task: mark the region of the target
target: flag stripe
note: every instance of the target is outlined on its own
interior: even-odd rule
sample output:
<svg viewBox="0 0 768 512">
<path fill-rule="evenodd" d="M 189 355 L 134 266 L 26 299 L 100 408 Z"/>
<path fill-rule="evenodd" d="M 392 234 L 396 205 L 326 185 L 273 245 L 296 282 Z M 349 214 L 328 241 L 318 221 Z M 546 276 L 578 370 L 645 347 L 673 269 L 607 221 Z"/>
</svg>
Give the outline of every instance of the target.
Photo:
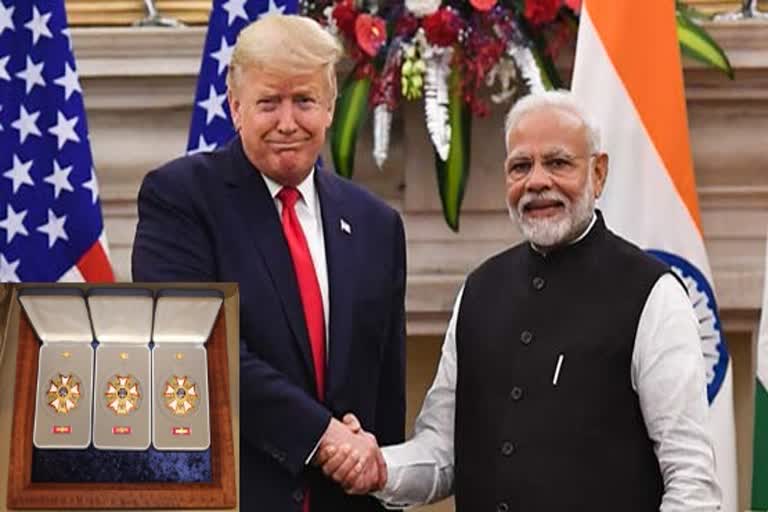
<svg viewBox="0 0 768 512">
<path fill-rule="evenodd" d="M 106 254 L 101 243 L 97 241 L 86 251 L 77 263 L 77 267 L 80 272 L 87 282 L 114 282 L 114 276 Z"/>
<path fill-rule="evenodd" d="M 753 455 L 752 496 L 752 510 L 768 510 L 768 435 L 764 434 L 768 426 L 768 390 L 758 378 L 756 382 L 755 405 L 755 421 Z M 765 357 L 766 353 L 762 353 L 757 355 Z M 763 315 L 767 314 L 764 309 Z"/>
<path fill-rule="evenodd" d="M 699 332 L 706 366 L 707 396 L 710 401 L 710 426 L 718 477 L 722 491 L 722 511 L 736 512 L 738 505 L 732 372 L 712 286 L 712 275 L 703 241 L 690 150 L 679 50 L 675 28 L 675 15 L 673 2 L 634 3 L 599 0 L 585 0 L 581 15 L 572 87 L 585 108 L 601 125 L 604 133 L 603 146 L 610 156 L 610 172 L 600 204 L 610 228 L 665 261 L 684 279 L 699 322 Z"/>
<path fill-rule="evenodd" d="M 67 24 L 64 0 L 0 0 L 0 149 L 0 281 L 25 281 L 48 282 L 76 279 L 82 281 L 83 274 L 75 265 L 82 260 L 85 273 L 99 280 L 113 280 L 112 272 L 103 245 L 100 251 L 89 252 L 104 232 L 96 175 L 90 147 L 85 107 Z"/>
<path fill-rule="evenodd" d="M 667 41 L 677 38 L 676 33 L 674 3 L 670 1 L 625 3 L 620 10 L 614 8 L 615 0 L 590 0 L 585 8 L 601 41 L 616 71 L 627 90 L 652 141 L 663 161 L 679 194 L 691 215 L 697 230 L 701 233 L 701 225 L 692 159 L 689 151 L 680 151 L 681 147 L 690 148 L 680 53 L 667 51 L 665 47 Z M 649 34 L 649 27 L 653 27 L 653 32 Z"/>
</svg>

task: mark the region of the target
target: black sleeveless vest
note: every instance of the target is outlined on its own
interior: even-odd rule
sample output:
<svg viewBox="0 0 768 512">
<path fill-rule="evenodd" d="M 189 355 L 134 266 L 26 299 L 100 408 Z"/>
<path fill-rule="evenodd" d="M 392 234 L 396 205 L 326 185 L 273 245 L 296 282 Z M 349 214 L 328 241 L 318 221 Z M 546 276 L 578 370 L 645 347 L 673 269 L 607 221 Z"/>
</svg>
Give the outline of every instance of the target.
<svg viewBox="0 0 768 512">
<path fill-rule="evenodd" d="M 457 322 L 457 376 L 455 434 L 455 491 L 457 512 L 522 512 L 589 511 L 658 512 L 664 485 L 630 377 L 632 353 L 639 318 L 653 285 L 669 268 L 608 230 L 599 211 L 597 221 L 584 240 L 542 256 L 526 242 L 491 258 L 470 274 L 465 285 Z"/>
</svg>

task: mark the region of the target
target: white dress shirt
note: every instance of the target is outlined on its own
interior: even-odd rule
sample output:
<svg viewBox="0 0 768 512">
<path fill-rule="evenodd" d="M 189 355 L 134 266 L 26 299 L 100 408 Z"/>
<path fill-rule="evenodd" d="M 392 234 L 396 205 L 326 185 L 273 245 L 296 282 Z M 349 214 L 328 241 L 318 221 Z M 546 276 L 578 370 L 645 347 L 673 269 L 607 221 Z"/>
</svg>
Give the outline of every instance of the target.
<svg viewBox="0 0 768 512">
<path fill-rule="evenodd" d="M 708 429 L 708 408 L 703 357 L 698 332 L 698 323 L 687 294 L 673 276 L 665 274 L 656 282 L 647 299 L 638 324 L 631 364 L 631 384 L 637 393 L 645 424 L 659 462 L 664 485 L 661 512 L 680 512 L 715 511 L 720 509 L 720 489 L 716 479 L 713 451 Z M 416 421 L 413 438 L 402 444 L 383 448 L 383 452 L 388 468 L 388 480 L 384 490 L 375 494 L 387 507 L 398 508 L 435 502 L 453 494 L 454 474 L 454 423 L 457 362 L 456 349 L 456 324 L 463 290 L 458 295 L 445 337 L 437 373 Z M 594 219 L 581 238 L 593 227 Z"/>
<path fill-rule="evenodd" d="M 296 187 L 300 193 L 300 198 L 294 206 L 298 219 L 307 242 L 321 293 L 325 327 L 326 362 L 330 351 L 329 346 L 329 289 L 323 228 L 320 202 L 316 190 L 314 179 L 314 167 L 307 177 Z M 278 212 L 278 216 L 281 217 L 283 206 L 281 200 L 276 197 L 283 186 L 262 173 L 260 173 L 268 188 Z M 320 444 L 320 439 L 305 460 L 305 465 L 309 464 Z"/>
<path fill-rule="evenodd" d="M 294 207 L 300 224 L 308 245 L 311 257 L 320 289 L 323 307 L 325 329 L 326 351 L 326 359 L 329 352 L 329 289 L 325 247 L 320 202 L 318 198 L 314 181 L 314 168 L 307 177 L 296 187 L 300 193 L 300 198 Z M 276 196 L 284 186 L 260 172 L 274 201 L 279 217 L 282 213 L 282 203 Z"/>
</svg>

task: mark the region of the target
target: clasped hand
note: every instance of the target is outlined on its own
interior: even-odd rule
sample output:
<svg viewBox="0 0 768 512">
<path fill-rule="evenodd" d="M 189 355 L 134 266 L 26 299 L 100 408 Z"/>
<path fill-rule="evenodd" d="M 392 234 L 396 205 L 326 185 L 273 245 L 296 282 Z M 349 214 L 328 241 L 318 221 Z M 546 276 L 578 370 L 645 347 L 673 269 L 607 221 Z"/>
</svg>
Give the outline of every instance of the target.
<svg viewBox="0 0 768 512">
<path fill-rule="evenodd" d="M 385 462 L 375 436 L 363 430 L 357 418 L 352 413 L 345 415 L 342 423 L 333 417 L 321 441 L 313 460 L 314 464 L 320 467 L 326 476 L 339 483 L 348 494 L 365 494 L 380 490 L 384 487 L 387 479 L 387 471 Z"/>
</svg>

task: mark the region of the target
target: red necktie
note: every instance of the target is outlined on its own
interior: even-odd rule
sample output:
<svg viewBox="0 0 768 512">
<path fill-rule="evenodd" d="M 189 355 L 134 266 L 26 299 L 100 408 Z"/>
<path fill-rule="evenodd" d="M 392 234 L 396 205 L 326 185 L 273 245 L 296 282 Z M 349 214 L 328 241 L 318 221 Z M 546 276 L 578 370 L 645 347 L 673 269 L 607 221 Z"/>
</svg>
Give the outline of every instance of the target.
<svg viewBox="0 0 768 512">
<path fill-rule="evenodd" d="M 283 205 L 281 217 L 283 231 L 292 259 L 304 313 L 315 372 L 315 378 L 319 398 L 322 402 L 324 395 L 325 349 L 325 327 L 322 298 L 318 281 L 306 239 L 295 211 L 295 205 L 301 195 L 295 187 L 282 187 L 277 196 Z M 304 493 L 303 512 L 310 512 L 310 489 L 306 488 Z"/>
<path fill-rule="evenodd" d="M 277 196 L 283 205 L 281 218 L 283 231 L 292 259 L 304 313 L 314 365 L 318 398 L 322 401 L 324 397 L 325 363 L 325 327 L 322 298 L 321 292 L 307 242 L 294 208 L 300 196 L 299 190 L 292 187 L 282 187 Z"/>
</svg>

